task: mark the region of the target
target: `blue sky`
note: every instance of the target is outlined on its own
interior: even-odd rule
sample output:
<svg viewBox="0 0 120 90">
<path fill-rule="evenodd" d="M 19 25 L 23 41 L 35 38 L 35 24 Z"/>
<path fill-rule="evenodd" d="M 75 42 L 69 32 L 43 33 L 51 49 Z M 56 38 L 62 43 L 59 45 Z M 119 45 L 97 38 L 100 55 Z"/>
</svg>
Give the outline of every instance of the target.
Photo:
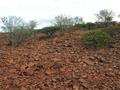
<svg viewBox="0 0 120 90">
<path fill-rule="evenodd" d="M 91 21 L 95 21 L 96 19 L 95 14 L 99 12 L 99 10 L 106 9 L 113 10 L 116 14 L 116 18 L 115 16 L 114 20 L 120 20 L 117 17 L 117 16 L 120 12 L 120 0 L 0 0 L 0 17 L 7 16 L 15 15 L 16 16 L 20 16 L 26 20 L 32 20 L 34 19 L 39 21 L 40 23 L 40 27 L 42 27 L 48 25 L 49 25 L 50 20 L 52 20 L 56 15 L 63 14 L 71 16 L 78 16 L 83 17 L 83 20 L 87 22 Z"/>
</svg>

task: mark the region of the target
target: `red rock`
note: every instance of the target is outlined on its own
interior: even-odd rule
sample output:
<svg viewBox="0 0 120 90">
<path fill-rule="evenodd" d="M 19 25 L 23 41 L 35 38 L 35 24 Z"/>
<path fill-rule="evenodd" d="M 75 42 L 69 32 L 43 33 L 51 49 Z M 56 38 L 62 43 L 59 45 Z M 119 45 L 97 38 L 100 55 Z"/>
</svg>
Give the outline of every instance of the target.
<svg viewBox="0 0 120 90">
<path fill-rule="evenodd" d="M 94 65 L 95 63 L 93 61 L 89 60 L 83 60 L 83 62 L 89 65 Z"/>
<path fill-rule="evenodd" d="M 24 87 L 21 87 L 21 90 L 28 90 Z"/>
<path fill-rule="evenodd" d="M 16 69 L 10 69 L 9 72 L 11 73 L 15 73 L 16 71 Z"/>
</svg>

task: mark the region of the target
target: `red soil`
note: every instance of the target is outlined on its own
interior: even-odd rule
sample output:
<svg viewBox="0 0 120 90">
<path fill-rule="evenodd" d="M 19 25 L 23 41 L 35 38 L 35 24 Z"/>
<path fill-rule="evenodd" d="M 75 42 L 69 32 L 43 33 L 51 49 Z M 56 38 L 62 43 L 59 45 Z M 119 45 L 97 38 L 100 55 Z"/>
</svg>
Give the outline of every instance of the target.
<svg viewBox="0 0 120 90">
<path fill-rule="evenodd" d="M 81 43 L 80 41 L 81 31 L 71 31 L 70 33 L 66 32 L 64 36 L 57 36 L 53 38 L 42 40 L 29 40 L 23 44 L 16 48 L 12 48 L 12 47 L 6 45 L 6 43 L 2 38 L 0 41 L 0 90 L 64 90 L 64 85 L 62 81 L 63 78 L 66 79 L 65 82 L 67 89 L 68 90 L 71 88 L 70 83 L 70 79 L 71 81 L 73 76 L 74 88 L 74 90 L 79 90 L 78 88 L 78 84 L 80 84 L 79 86 L 80 90 L 120 90 L 120 42 L 119 38 L 116 39 L 116 43 L 113 48 L 105 49 L 97 49 L 99 50 L 85 48 Z M 76 82 L 79 81 L 80 83 Z"/>
</svg>

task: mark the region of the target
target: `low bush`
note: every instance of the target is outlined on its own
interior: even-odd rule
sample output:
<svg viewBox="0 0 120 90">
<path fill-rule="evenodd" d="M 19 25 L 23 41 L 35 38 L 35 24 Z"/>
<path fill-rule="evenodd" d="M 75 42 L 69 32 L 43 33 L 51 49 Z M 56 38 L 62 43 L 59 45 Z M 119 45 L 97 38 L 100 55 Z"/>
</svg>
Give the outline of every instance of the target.
<svg viewBox="0 0 120 90">
<path fill-rule="evenodd" d="M 87 22 L 89 23 L 86 23 L 86 26 L 88 30 L 95 29 L 96 28 L 96 24 L 91 22 Z"/>
<path fill-rule="evenodd" d="M 93 30 L 95 31 L 91 31 L 87 32 L 84 34 L 83 35 L 81 39 L 81 40 L 86 46 L 94 48 L 103 48 L 108 47 L 112 44 L 112 40 L 113 40 L 110 35 L 105 32 L 104 32 L 100 30 Z"/>
<path fill-rule="evenodd" d="M 113 26 L 114 25 L 107 27 L 102 30 L 110 35 L 110 36 L 115 37 L 115 36 L 120 34 L 120 26 L 119 25 Z"/>
<path fill-rule="evenodd" d="M 32 35 L 32 31 L 28 29 L 16 29 L 12 32 L 11 33 L 11 37 L 9 38 L 11 42 L 12 46 L 16 47 L 20 44 L 25 41 L 25 40 L 28 36 Z"/>
<path fill-rule="evenodd" d="M 84 23 L 80 24 L 76 24 L 75 23 L 74 28 L 80 29 L 84 29 L 87 30 L 87 25 Z"/>
<path fill-rule="evenodd" d="M 60 27 L 46 27 L 44 28 L 36 31 L 42 33 L 43 33 L 47 35 L 49 37 L 53 36 L 54 33 L 60 31 Z"/>
<path fill-rule="evenodd" d="M 74 28 L 79 29 L 83 29 L 88 30 L 95 29 L 96 28 L 96 24 L 91 22 L 87 22 L 89 23 L 76 24 L 75 23 Z"/>
</svg>

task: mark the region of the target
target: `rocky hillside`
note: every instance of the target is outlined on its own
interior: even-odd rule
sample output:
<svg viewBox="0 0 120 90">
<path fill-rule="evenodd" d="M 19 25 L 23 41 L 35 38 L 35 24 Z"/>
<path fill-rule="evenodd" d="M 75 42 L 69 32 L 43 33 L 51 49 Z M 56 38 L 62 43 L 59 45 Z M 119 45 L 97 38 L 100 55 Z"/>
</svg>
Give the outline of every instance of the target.
<svg viewBox="0 0 120 90">
<path fill-rule="evenodd" d="M 82 44 L 80 40 L 80 37 L 83 32 L 84 31 L 73 31 L 69 32 L 66 32 L 63 36 L 55 35 L 57 36 L 49 39 L 44 39 L 28 40 L 23 44 L 16 48 L 13 48 L 9 46 L 7 46 L 7 42 L 5 42 L 2 38 L 4 37 L 0 37 L 1 38 L 0 43 L 0 90 L 69 90 L 73 88 L 75 88 L 72 90 L 120 90 L 120 41 L 119 39 L 120 37 L 116 38 L 114 48 L 100 49 L 91 49 L 87 48 L 83 45 Z"/>
</svg>

